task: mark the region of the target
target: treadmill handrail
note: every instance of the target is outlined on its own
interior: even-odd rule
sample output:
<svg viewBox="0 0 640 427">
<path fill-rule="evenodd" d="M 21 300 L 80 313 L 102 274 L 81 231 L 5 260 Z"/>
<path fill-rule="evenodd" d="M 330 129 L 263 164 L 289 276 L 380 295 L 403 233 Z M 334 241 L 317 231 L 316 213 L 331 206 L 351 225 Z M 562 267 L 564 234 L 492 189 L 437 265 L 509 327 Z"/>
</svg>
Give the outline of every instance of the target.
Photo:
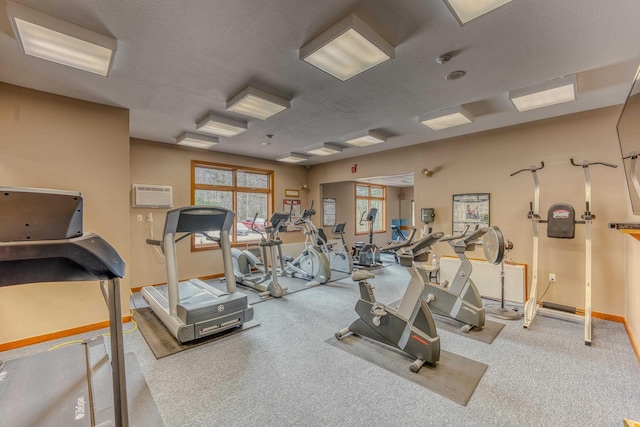
<svg viewBox="0 0 640 427">
<path fill-rule="evenodd" d="M 78 202 L 73 212 L 58 211 L 48 215 L 46 209 L 39 209 L 35 215 L 42 221 L 41 226 L 45 226 L 51 222 L 74 223 L 81 226 L 75 230 L 76 237 L 53 238 L 38 232 L 28 235 L 27 240 L 13 239 L 0 242 L 0 287 L 40 282 L 87 281 L 99 280 L 101 289 L 106 300 L 109 313 L 114 414 L 115 427 L 125 427 L 129 426 L 126 380 L 125 375 L 124 352 L 120 290 L 120 278 L 124 277 L 125 263 L 116 250 L 100 236 L 94 233 L 82 233 L 82 194 L 46 189 L 25 189 L 4 187 L 4 197 L 12 198 L 7 207 L 12 213 L 30 210 L 31 205 L 38 207 L 53 197 L 61 200 L 69 197 Z M 15 194 L 31 194 L 35 197 L 13 198 Z M 5 223 L 4 228 L 13 226 Z"/>
<path fill-rule="evenodd" d="M 230 231 L 232 227 L 235 216 L 234 212 L 226 208 L 214 206 L 185 206 L 168 211 L 165 223 L 163 236 L 169 234 L 186 233 L 213 232 L 225 230 Z"/>
<path fill-rule="evenodd" d="M 100 236 L 94 233 L 86 233 L 81 236 L 68 239 L 36 241 L 0 242 L 0 267 L 2 271 L 0 278 L 0 287 L 5 286 L 43 282 L 110 280 L 116 278 L 123 278 L 125 273 L 125 263 L 113 247 Z"/>
</svg>

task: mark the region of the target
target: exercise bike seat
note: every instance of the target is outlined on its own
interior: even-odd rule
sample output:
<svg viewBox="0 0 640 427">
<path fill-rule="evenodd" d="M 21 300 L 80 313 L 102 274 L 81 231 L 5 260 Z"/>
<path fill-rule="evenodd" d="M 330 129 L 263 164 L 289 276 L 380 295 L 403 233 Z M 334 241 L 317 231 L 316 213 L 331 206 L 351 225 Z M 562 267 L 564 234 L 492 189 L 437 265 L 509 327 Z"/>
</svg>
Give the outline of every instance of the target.
<svg viewBox="0 0 640 427">
<path fill-rule="evenodd" d="M 351 279 L 356 282 L 359 282 L 368 279 L 373 278 L 376 276 L 374 274 L 368 271 L 364 270 L 356 270 L 351 274 Z"/>
</svg>

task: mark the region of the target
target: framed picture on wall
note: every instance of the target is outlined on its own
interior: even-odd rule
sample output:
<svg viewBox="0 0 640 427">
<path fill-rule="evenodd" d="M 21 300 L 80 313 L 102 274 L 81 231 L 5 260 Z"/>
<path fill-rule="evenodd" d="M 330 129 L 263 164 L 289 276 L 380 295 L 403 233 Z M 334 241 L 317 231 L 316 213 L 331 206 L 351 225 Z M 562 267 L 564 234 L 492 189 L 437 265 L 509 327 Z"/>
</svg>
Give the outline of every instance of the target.
<svg viewBox="0 0 640 427">
<path fill-rule="evenodd" d="M 452 231 L 454 235 L 462 232 L 467 225 L 470 232 L 478 228 L 488 227 L 490 224 L 490 193 L 471 193 L 469 194 L 457 194 L 453 195 L 452 223 Z"/>
<path fill-rule="evenodd" d="M 291 213 L 290 222 L 293 223 L 300 217 L 301 213 L 301 201 L 292 199 L 283 199 L 283 212 Z"/>
<path fill-rule="evenodd" d="M 285 197 L 299 197 L 299 190 L 295 189 L 285 189 Z"/>
<path fill-rule="evenodd" d="M 332 198 L 323 198 L 323 227 L 334 227 L 336 220 L 336 199 Z"/>
</svg>

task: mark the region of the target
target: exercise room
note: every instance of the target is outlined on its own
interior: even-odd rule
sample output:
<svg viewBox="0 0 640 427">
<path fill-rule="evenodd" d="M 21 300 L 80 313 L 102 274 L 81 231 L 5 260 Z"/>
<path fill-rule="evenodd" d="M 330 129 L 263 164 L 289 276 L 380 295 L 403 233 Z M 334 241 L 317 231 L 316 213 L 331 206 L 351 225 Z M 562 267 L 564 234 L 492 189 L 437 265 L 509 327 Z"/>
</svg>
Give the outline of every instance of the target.
<svg viewBox="0 0 640 427">
<path fill-rule="evenodd" d="M 607 3 L 595 0 L 387 1 L 151 1 L 0 0 L 0 335 L 0 426 L 419 426 L 640 426 L 640 82 L 640 10 L 634 0 Z"/>
</svg>

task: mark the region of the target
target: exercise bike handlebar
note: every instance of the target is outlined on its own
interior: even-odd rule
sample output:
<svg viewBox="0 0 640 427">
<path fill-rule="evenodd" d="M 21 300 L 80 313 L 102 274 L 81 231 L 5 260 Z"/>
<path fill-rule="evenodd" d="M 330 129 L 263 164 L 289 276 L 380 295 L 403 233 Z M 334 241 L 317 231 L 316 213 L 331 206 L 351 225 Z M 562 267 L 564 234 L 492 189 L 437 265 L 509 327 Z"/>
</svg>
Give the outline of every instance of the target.
<svg viewBox="0 0 640 427">
<path fill-rule="evenodd" d="M 447 236 L 441 238 L 440 241 L 442 242 L 446 241 L 450 241 L 462 238 L 464 237 L 469 229 L 470 225 L 466 225 L 462 232 L 460 234 Z"/>
<path fill-rule="evenodd" d="M 395 251 L 402 248 L 413 245 L 414 244 L 413 239 L 414 236 L 416 231 L 415 227 L 412 227 L 409 237 L 406 240 L 402 241 L 397 241 L 380 248 L 380 251 Z"/>
<path fill-rule="evenodd" d="M 519 170 L 510 174 L 510 176 L 513 176 L 518 174 L 519 173 L 527 171 L 534 172 L 535 172 L 544 168 L 544 161 L 540 161 L 541 165 L 538 167 L 534 165 L 531 166 L 531 167 Z"/>
<path fill-rule="evenodd" d="M 430 234 L 429 234 L 416 243 L 415 244 L 412 249 L 413 252 L 416 253 L 423 249 L 431 246 L 442 239 L 444 237 L 444 233 L 440 232 L 435 232 Z"/>
<path fill-rule="evenodd" d="M 475 231 L 470 235 L 465 238 L 464 237 L 464 242 L 467 244 L 471 243 L 483 236 L 488 230 L 488 227 L 484 227 L 479 229 Z"/>
<path fill-rule="evenodd" d="M 571 165 L 575 166 L 579 166 L 585 168 L 586 168 L 592 165 L 601 165 L 613 168 L 617 168 L 617 165 L 611 164 L 612 163 L 600 162 L 589 162 L 585 160 L 580 163 L 575 163 L 573 158 L 570 158 L 570 161 Z"/>
</svg>

